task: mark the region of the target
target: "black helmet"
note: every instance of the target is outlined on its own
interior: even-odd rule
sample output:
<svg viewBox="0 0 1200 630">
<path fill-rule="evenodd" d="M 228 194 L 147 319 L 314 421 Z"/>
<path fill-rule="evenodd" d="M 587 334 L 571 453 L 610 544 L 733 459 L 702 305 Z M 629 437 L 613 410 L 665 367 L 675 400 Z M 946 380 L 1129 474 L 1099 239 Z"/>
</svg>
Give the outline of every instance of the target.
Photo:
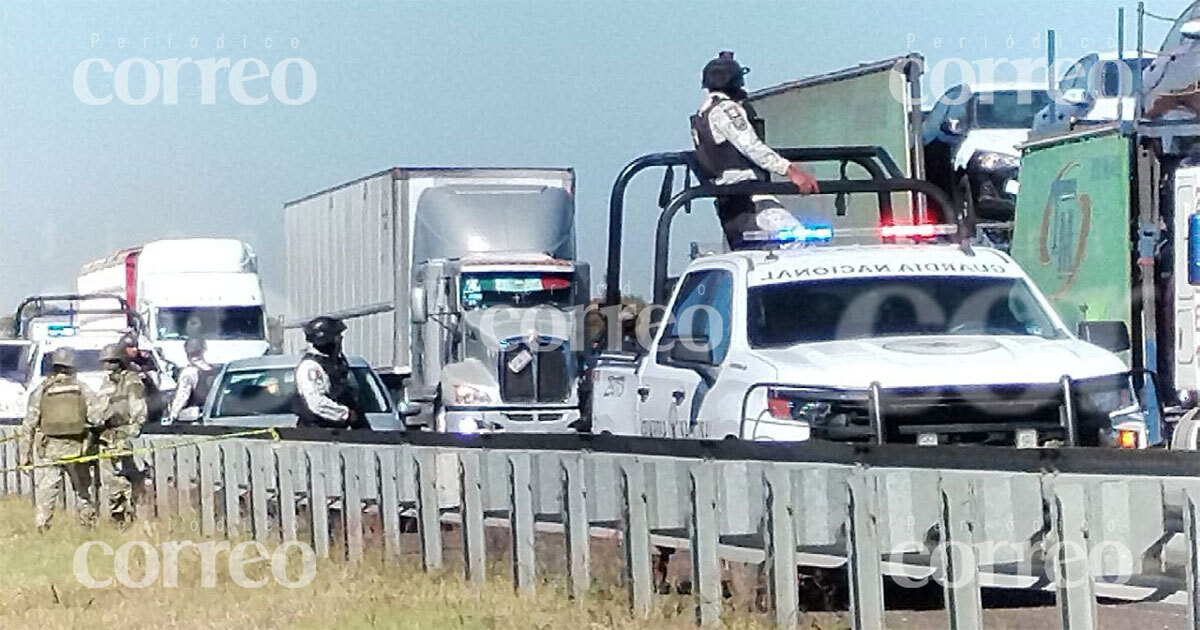
<svg viewBox="0 0 1200 630">
<path fill-rule="evenodd" d="M 193 337 L 186 340 L 184 346 L 185 355 L 189 358 L 202 358 L 203 355 L 206 349 L 206 343 L 203 338 Z"/>
<path fill-rule="evenodd" d="M 346 329 L 345 324 L 340 320 L 331 317 L 319 316 L 305 324 L 303 328 L 305 339 L 313 345 L 318 346 L 334 343 Z"/>
<path fill-rule="evenodd" d="M 74 369 L 76 365 L 76 355 L 74 349 L 67 347 L 62 347 L 52 351 L 50 359 L 53 367 L 69 369 Z"/>
<path fill-rule="evenodd" d="M 110 344 L 103 347 L 99 357 L 101 362 L 112 363 L 124 361 L 125 357 L 123 343 Z"/>
<path fill-rule="evenodd" d="M 744 85 L 744 75 L 749 72 L 749 68 L 742 67 L 733 57 L 734 53 L 730 51 L 721 51 L 717 57 L 706 64 L 702 73 L 702 86 L 711 91 L 727 92 L 733 90 L 740 90 Z"/>
</svg>

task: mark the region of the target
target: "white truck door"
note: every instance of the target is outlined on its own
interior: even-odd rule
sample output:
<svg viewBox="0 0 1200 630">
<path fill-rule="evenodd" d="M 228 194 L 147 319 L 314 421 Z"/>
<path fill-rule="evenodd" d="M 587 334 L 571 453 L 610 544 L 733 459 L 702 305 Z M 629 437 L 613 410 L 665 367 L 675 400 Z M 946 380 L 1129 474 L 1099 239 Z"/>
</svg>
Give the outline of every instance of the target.
<svg viewBox="0 0 1200 630">
<path fill-rule="evenodd" d="M 680 282 L 671 309 L 643 366 L 639 381 L 641 433 L 648 436 L 682 438 L 702 438 L 719 437 L 707 421 L 701 420 L 700 410 L 711 387 L 711 383 L 729 350 L 733 280 L 730 271 L 708 269 L 688 273 Z"/>
<path fill-rule="evenodd" d="M 1198 388 L 1196 362 L 1196 290 L 1188 281 L 1188 229 L 1191 216 L 1198 211 L 1197 187 L 1200 183 L 1200 166 L 1178 168 L 1175 174 L 1175 196 L 1173 228 L 1173 244 L 1174 264 L 1173 275 L 1175 343 L 1175 355 L 1174 386 L 1176 390 L 1189 390 L 1194 391 Z"/>
</svg>

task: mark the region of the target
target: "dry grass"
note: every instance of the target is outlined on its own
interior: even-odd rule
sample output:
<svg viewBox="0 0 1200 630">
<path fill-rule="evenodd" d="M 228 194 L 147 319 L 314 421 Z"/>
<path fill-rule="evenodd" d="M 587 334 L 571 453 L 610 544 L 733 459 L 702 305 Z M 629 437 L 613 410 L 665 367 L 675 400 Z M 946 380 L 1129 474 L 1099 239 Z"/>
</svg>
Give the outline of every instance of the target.
<svg viewBox="0 0 1200 630">
<path fill-rule="evenodd" d="M 572 628 L 688 628 L 694 624 L 690 598 L 661 598 L 650 621 L 631 620 L 622 590 L 598 588 L 584 606 L 567 600 L 557 582 L 544 582 L 534 597 L 518 597 L 506 579 L 498 577 L 479 589 L 468 586 L 457 574 L 427 575 L 409 565 L 388 565 L 374 557 L 358 567 L 339 562 L 320 562 L 315 580 L 308 586 L 290 590 L 271 582 L 259 589 L 239 588 L 228 573 L 225 553 L 219 556 L 216 587 L 201 587 L 199 554 L 186 550 L 181 556 L 178 587 L 168 588 L 159 582 L 141 590 L 118 585 L 93 590 L 80 585 L 72 573 L 72 561 L 81 542 L 101 540 L 116 549 L 128 541 L 143 540 L 153 544 L 199 537 L 170 535 L 164 523 L 144 523 L 124 532 L 105 526 L 89 531 L 69 523 L 60 514 L 53 530 L 41 536 L 32 530 L 32 510 L 27 500 L 7 499 L 0 502 L 0 628 L 223 628 Z M 93 550 L 89 567 L 97 580 L 112 576 L 112 560 Z M 727 618 L 728 628 L 762 628 L 763 619 L 746 615 Z M 264 567 L 252 567 L 247 572 L 251 578 L 268 575 Z M 142 575 L 140 566 L 131 571 L 135 580 Z"/>
</svg>

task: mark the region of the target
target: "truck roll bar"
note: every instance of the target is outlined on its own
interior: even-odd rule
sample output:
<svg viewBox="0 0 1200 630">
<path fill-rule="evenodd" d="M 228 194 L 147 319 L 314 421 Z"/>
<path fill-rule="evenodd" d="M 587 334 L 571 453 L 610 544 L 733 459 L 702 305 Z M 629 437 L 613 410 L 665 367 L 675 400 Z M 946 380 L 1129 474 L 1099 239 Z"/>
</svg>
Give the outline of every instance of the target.
<svg viewBox="0 0 1200 630">
<path fill-rule="evenodd" d="M 705 180 L 693 151 L 681 151 L 648 154 L 635 159 L 623 168 L 614 183 L 610 198 L 605 304 L 614 305 L 620 301 L 620 278 L 625 194 L 630 181 L 639 173 L 650 168 L 666 166 L 669 178 L 675 166 L 682 166 L 701 183 Z M 880 146 L 853 146 L 785 148 L 778 151 L 784 158 L 794 162 L 839 162 L 844 166 L 849 163 L 857 164 L 868 172 L 870 180 L 849 180 L 875 182 L 903 180 L 905 176 L 887 151 Z M 881 216 L 890 219 L 892 211 L 890 193 L 896 190 L 910 190 L 929 193 L 939 204 L 947 201 L 944 194 L 934 194 L 932 186 L 928 191 L 902 187 L 891 189 L 878 187 L 834 189 L 833 182 L 821 182 L 822 192 L 832 194 L 842 194 L 852 192 L 877 192 Z M 784 184 L 773 193 L 755 188 L 755 194 L 798 194 L 790 184 Z M 685 177 L 685 188 L 675 199 L 692 189 L 689 177 Z M 721 194 L 734 193 L 733 187 L 720 187 Z M 770 182 L 752 182 L 753 186 L 771 186 Z M 713 197 L 714 193 L 687 198 L 685 202 L 698 197 Z M 701 189 L 716 188 L 710 184 L 700 184 Z M 670 204 L 660 203 L 660 208 L 665 212 Z M 838 180 L 844 184 L 848 180 Z"/>
<path fill-rule="evenodd" d="M 800 194 L 791 182 L 746 182 L 733 185 L 721 186 L 706 184 L 683 190 L 675 196 L 659 216 L 655 241 L 653 275 L 653 304 L 664 304 L 669 296 L 666 284 L 669 259 L 669 243 L 671 223 L 680 209 L 692 200 L 730 194 L 737 195 L 767 195 L 786 196 Z M 944 192 L 933 184 L 923 180 L 904 178 L 891 178 L 875 180 L 839 180 L 819 181 L 820 195 L 866 192 L 877 192 L 885 197 L 894 192 L 910 192 L 921 193 L 943 209 L 953 208 Z M 960 240 L 967 238 L 963 222 L 957 220 Z M 886 214 L 881 211 L 881 220 L 891 222 L 890 202 Z"/>
<path fill-rule="evenodd" d="M 131 309 L 123 297 L 107 294 L 49 294 L 27 297 L 21 302 L 15 312 L 14 332 L 19 339 L 28 333 L 27 326 L 29 322 L 40 317 L 59 315 L 74 317 L 78 315 L 124 315 L 128 326 L 138 335 L 145 329 L 139 313 Z M 98 302 L 113 301 L 116 306 L 83 308 L 78 306 L 73 307 L 70 303 Z M 48 305 L 57 302 L 68 302 L 67 307 L 60 310 L 50 309 Z"/>
</svg>

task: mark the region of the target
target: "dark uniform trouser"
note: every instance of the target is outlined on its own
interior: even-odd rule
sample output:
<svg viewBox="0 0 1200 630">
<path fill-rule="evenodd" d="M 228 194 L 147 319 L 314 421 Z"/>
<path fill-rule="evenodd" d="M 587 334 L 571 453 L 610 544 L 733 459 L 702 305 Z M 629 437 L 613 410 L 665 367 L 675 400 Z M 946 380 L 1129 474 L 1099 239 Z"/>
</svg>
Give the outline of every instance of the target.
<svg viewBox="0 0 1200 630">
<path fill-rule="evenodd" d="M 737 195 L 716 196 L 715 203 L 718 216 L 730 250 L 747 249 L 743 236 L 745 232 L 759 229 L 756 222 L 757 208 L 751 196 Z"/>
</svg>

